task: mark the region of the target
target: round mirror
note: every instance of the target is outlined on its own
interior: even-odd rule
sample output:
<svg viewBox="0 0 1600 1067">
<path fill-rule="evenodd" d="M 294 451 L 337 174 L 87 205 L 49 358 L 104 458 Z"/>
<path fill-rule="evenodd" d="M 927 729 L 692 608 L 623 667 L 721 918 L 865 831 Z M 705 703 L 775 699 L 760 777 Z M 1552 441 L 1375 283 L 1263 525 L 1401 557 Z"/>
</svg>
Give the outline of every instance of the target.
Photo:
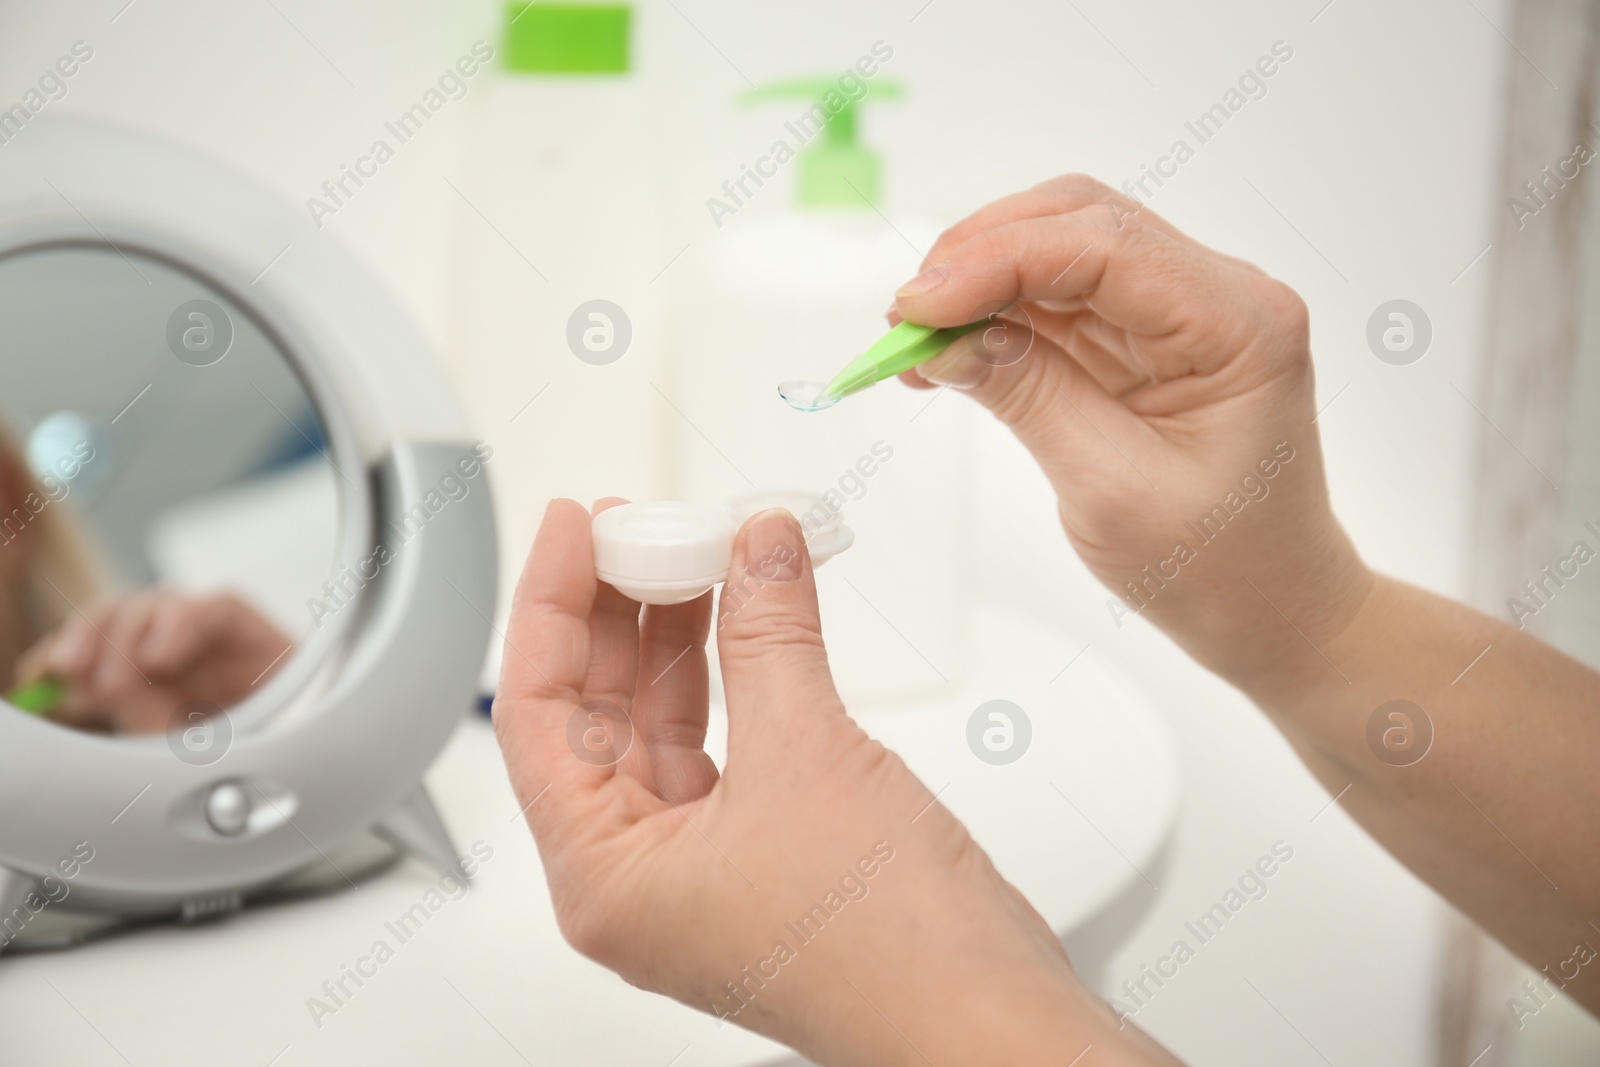
<svg viewBox="0 0 1600 1067">
<path fill-rule="evenodd" d="M 324 419 L 279 341 L 240 303 L 188 270 L 129 246 L 53 243 L 0 255 L 0 321 L 6 322 L 4 388 L 0 393 L 0 688 L 13 706 L 70 727 L 119 733 L 203 730 L 205 721 L 266 685 L 345 601 L 328 583 L 339 541 L 342 476 L 330 458 Z"/>
<path fill-rule="evenodd" d="M 72 901 L 56 903 L 0 949 L 68 944 L 129 921 L 218 915 L 257 900 L 340 884 L 405 850 L 449 871 L 459 855 L 421 783 L 424 772 L 471 706 L 493 623 L 496 545 L 485 467 L 493 449 L 474 441 L 431 348 L 379 280 L 289 203 L 209 160 L 131 131 L 63 119 L 6 146 L 0 168 L 0 610 L 0 896 L 0 914 L 24 904 L 78 841 L 95 855 L 72 879 Z"/>
</svg>

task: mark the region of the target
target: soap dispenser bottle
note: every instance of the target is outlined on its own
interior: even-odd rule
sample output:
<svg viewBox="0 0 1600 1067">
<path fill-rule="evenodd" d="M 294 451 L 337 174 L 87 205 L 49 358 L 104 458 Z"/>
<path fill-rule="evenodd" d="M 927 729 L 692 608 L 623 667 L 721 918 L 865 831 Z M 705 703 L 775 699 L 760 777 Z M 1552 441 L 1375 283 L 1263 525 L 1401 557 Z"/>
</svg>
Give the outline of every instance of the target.
<svg viewBox="0 0 1600 1067">
<path fill-rule="evenodd" d="M 831 667 L 845 697 L 922 700 L 952 692 L 965 673 L 968 471 L 964 446 L 971 406 L 888 381 L 827 411 L 801 415 L 783 404 L 776 386 L 786 378 L 825 378 L 884 333 L 886 308 L 897 286 L 915 274 L 938 229 L 885 205 L 882 161 L 859 137 L 863 106 L 900 97 L 901 88 L 882 78 L 803 78 L 755 88 L 737 98 L 742 106 L 790 105 L 792 118 L 775 127 L 774 149 L 721 192 L 726 213 L 709 204 L 718 225 L 698 277 L 686 271 L 679 279 L 672 313 L 688 332 L 674 338 L 669 359 L 683 417 L 678 428 L 683 493 L 690 499 L 717 499 L 753 485 L 820 493 L 850 514 L 858 538 L 852 553 L 818 574 Z"/>
</svg>

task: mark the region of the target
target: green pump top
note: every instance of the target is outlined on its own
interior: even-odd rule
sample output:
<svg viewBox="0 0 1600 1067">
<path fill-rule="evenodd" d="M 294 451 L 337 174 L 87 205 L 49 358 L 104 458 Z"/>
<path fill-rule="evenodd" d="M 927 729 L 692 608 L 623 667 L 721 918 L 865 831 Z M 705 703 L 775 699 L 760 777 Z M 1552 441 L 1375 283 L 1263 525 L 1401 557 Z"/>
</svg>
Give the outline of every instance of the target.
<svg viewBox="0 0 1600 1067">
<path fill-rule="evenodd" d="M 799 152 L 800 170 L 796 187 L 796 201 L 806 207 L 863 208 L 876 204 L 880 194 L 880 159 L 877 153 L 857 141 L 857 108 L 870 97 L 885 99 L 900 97 L 902 90 L 896 82 L 861 80 L 865 91 L 853 98 L 842 89 L 837 78 L 821 77 L 790 79 L 751 89 L 738 97 L 741 104 L 780 99 L 803 99 L 821 107 L 825 114 L 820 137 L 809 125 L 810 114 L 795 121 L 804 125 L 811 138 Z"/>
</svg>

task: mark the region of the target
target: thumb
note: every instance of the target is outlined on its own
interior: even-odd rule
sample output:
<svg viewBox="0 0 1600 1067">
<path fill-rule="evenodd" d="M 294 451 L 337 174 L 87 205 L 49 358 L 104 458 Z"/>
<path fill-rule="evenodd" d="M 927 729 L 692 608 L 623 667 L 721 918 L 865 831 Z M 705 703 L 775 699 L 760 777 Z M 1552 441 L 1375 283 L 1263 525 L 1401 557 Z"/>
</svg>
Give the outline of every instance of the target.
<svg viewBox="0 0 1600 1067">
<path fill-rule="evenodd" d="M 758 513 L 745 524 L 735 541 L 732 565 L 719 601 L 718 642 L 721 669 L 730 713 L 730 747 L 752 724 L 814 714 L 820 709 L 841 709 L 826 659 L 812 565 L 799 524 L 787 510 L 773 509 Z"/>
<path fill-rule="evenodd" d="M 913 370 L 927 382 L 958 389 L 979 402 L 1008 427 L 1031 454 L 1064 500 L 1087 477 L 1110 490 L 1139 490 L 1153 484 L 1140 472 L 1148 465 L 1154 433 L 1059 346 L 1042 336 L 1029 337 L 1027 353 L 1014 363 L 1001 363 L 991 358 L 981 344 L 961 338 L 935 358 Z"/>
</svg>

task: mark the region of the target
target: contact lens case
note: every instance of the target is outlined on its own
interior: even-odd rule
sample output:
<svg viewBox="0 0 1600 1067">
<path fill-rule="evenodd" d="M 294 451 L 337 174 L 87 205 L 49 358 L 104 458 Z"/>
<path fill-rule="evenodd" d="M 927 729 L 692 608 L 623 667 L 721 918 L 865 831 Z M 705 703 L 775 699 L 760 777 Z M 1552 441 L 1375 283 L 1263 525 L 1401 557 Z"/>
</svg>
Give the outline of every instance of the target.
<svg viewBox="0 0 1600 1067">
<path fill-rule="evenodd" d="M 815 567 L 851 546 L 855 535 L 843 522 L 842 512 L 826 503 L 821 495 L 799 491 L 757 491 L 735 495 L 722 507 L 679 501 L 655 501 L 624 504 L 605 510 L 593 518 L 592 531 L 597 577 L 632 599 L 648 604 L 665 605 L 689 602 L 728 578 L 735 532 L 749 517 L 772 508 L 788 509 L 800 524 Z"/>
</svg>

